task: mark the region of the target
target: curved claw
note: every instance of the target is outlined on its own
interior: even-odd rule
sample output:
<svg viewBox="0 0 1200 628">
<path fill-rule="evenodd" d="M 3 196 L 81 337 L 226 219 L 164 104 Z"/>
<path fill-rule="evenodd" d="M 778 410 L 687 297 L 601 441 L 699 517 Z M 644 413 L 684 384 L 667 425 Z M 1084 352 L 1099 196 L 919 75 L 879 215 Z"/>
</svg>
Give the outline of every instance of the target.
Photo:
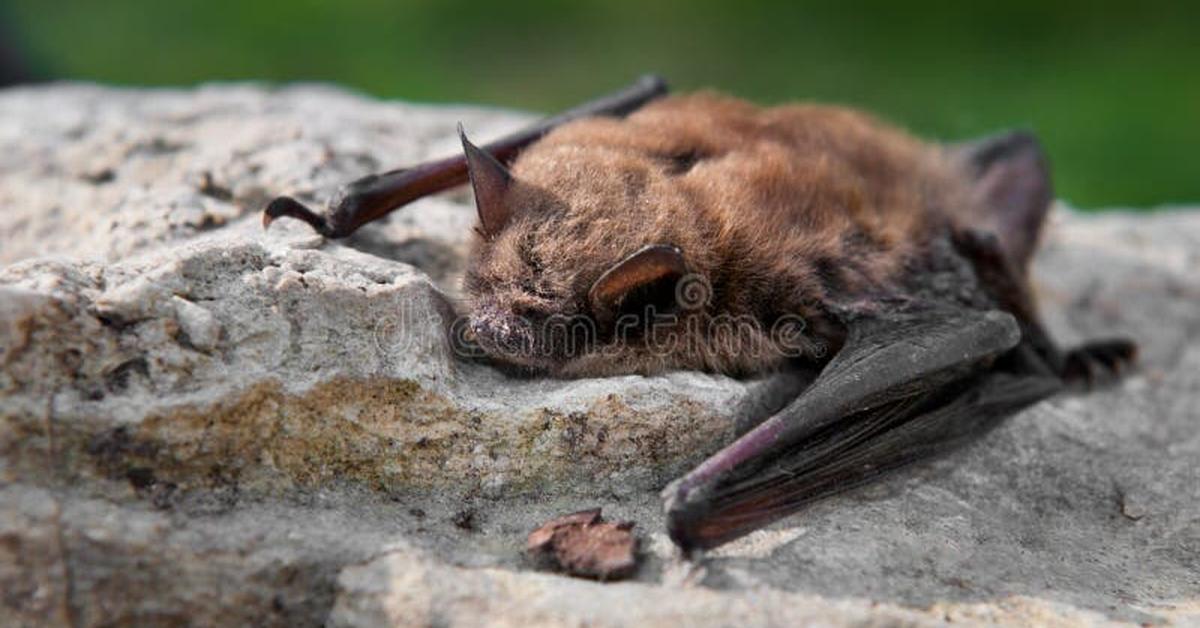
<svg viewBox="0 0 1200 628">
<path fill-rule="evenodd" d="M 325 217 L 313 211 L 295 199 L 287 196 L 280 196 L 271 201 L 264 210 L 262 220 L 264 229 L 268 228 L 275 219 L 281 217 L 288 217 L 301 220 L 310 225 L 314 230 L 323 235 L 329 236 L 331 231 Z"/>
<path fill-rule="evenodd" d="M 1062 376 L 1068 384 L 1080 389 L 1089 390 L 1101 388 L 1117 383 L 1125 372 L 1137 362 L 1138 347 L 1132 340 L 1119 338 L 1088 342 L 1067 352 L 1062 372 Z"/>
</svg>

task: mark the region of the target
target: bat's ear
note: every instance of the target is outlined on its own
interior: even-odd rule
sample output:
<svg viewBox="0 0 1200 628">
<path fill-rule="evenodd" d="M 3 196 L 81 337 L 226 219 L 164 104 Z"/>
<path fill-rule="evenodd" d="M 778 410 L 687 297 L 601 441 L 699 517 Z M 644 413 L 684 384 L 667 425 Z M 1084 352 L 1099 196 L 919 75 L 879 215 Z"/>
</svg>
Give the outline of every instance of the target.
<svg viewBox="0 0 1200 628">
<path fill-rule="evenodd" d="M 589 304 L 596 319 L 604 323 L 614 320 L 624 305 L 634 297 L 653 303 L 660 301 L 664 291 L 667 298 L 673 298 L 676 282 L 686 274 L 686 267 L 681 250 L 673 245 L 656 244 L 645 246 L 618 262 L 602 274 L 592 285 L 588 294 Z"/>
<path fill-rule="evenodd" d="M 488 236 L 493 236 L 500 232 L 511 218 L 512 212 L 506 201 L 506 193 L 514 179 L 502 163 L 489 153 L 469 141 L 460 122 L 458 129 L 466 159 L 470 181 L 473 188 L 476 206 L 483 233 Z"/>
<path fill-rule="evenodd" d="M 1034 135 L 1027 131 L 1013 131 L 958 145 L 953 149 L 963 163 L 971 179 L 974 201 L 982 213 L 976 226 L 996 233 L 1005 251 L 1019 268 L 1025 268 L 1038 240 L 1041 227 L 1053 196 L 1053 192 L 1048 161 L 1040 144 Z"/>
</svg>

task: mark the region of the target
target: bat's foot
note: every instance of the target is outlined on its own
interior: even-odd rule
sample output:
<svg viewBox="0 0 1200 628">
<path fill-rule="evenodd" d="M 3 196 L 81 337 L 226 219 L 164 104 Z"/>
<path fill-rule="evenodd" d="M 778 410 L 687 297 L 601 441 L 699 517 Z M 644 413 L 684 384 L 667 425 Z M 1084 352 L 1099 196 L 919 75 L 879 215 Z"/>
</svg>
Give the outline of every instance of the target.
<svg viewBox="0 0 1200 628">
<path fill-rule="evenodd" d="M 1117 383 L 1125 373 L 1131 369 L 1137 358 L 1137 346 L 1133 341 L 1126 339 L 1109 339 L 1086 343 L 1067 352 L 1063 369 L 1062 376 L 1068 385 L 1086 390 L 1108 386 Z"/>
</svg>

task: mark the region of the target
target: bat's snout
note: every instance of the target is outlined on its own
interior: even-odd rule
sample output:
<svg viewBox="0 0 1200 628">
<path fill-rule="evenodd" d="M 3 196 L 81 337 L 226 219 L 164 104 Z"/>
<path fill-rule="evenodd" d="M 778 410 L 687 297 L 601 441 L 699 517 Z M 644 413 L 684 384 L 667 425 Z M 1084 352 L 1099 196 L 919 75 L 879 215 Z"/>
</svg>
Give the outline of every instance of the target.
<svg viewBox="0 0 1200 628">
<path fill-rule="evenodd" d="M 470 316 L 468 331 L 479 345 L 490 354 L 514 361 L 523 363 L 536 357 L 533 329 L 529 322 L 515 316 L 508 315 L 494 308 L 486 308 Z"/>
</svg>

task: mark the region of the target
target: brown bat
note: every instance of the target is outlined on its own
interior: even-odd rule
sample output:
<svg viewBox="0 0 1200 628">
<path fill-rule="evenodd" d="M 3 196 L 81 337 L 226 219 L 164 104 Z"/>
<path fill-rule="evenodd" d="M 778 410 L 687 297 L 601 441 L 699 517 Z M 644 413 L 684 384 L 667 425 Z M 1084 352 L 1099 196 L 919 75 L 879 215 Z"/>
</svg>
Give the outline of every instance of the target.
<svg viewBox="0 0 1200 628">
<path fill-rule="evenodd" d="M 495 361 L 529 373 L 576 377 L 691 369 L 742 376 L 793 366 L 820 369 L 813 383 L 787 406 L 664 489 L 669 535 L 685 550 L 717 546 L 795 511 L 804 505 L 970 441 L 1018 410 L 1072 385 L 1110 382 L 1134 359 L 1135 345 L 1127 340 L 1108 340 L 1062 352 L 1038 321 L 1027 271 L 1052 194 L 1046 158 L 1033 135 L 1018 131 L 957 145 L 927 144 L 855 110 L 811 104 L 762 108 L 711 92 L 662 98 L 666 85 L 654 77 L 482 149 L 462 137 L 464 156 L 360 180 L 344 188 L 323 217 L 284 196 L 267 206 L 264 222 L 283 215 L 304 219 L 324 234 L 339 238 L 411 199 L 471 180 L 480 219 L 464 283 L 471 313 L 459 331 Z"/>
</svg>

